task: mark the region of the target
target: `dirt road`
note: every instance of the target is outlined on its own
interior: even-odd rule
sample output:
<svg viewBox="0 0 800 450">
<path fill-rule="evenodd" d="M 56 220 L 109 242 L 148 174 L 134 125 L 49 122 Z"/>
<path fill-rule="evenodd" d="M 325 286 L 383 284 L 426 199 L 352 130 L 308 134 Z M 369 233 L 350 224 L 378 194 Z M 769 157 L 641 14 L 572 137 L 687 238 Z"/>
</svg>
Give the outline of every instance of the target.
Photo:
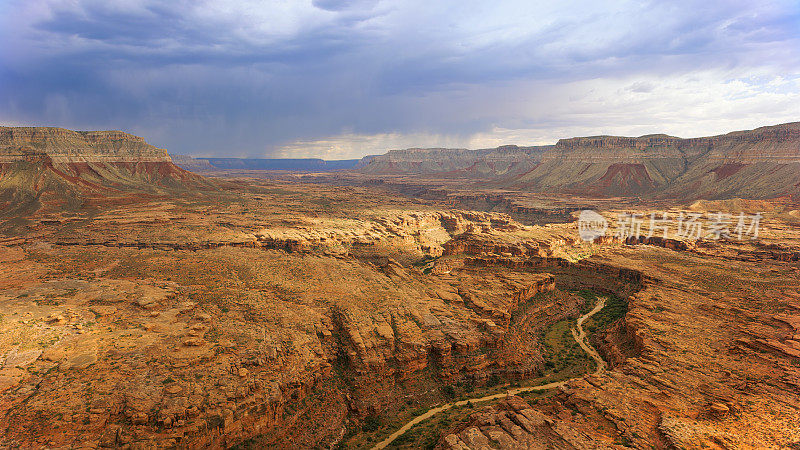
<svg viewBox="0 0 800 450">
<path fill-rule="evenodd" d="M 383 441 L 374 446 L 372 449 L 377 450 L 384 449 L 396 439 L 417 424 L 439 413 L 456 406 L 463 406 L 470 402 L 475 403 L 503 398 L 509 395 L 515 395 L 522 392 L 546 390 L 556 388 L 569 382 L 569 380 L 559 382 L 555 382 L 542 385 L 525 387 L 513 388 L 504 393 L 501 393 L 454 402 L 433 408 L 411 420 L 398 430 Z M 598 298 L 598 302 L 592 310 L 578 318 L 576 323 L 577 329 L 573 328 L 572 333 L 575 340 L 586 353 L 596 361 L 597 367 L 595 373 L 606 369 L 606 363 L 589 343 L 582 325 L 589 318 L 598 312 L 605 306 L 606 298 Z"/>
</svg>

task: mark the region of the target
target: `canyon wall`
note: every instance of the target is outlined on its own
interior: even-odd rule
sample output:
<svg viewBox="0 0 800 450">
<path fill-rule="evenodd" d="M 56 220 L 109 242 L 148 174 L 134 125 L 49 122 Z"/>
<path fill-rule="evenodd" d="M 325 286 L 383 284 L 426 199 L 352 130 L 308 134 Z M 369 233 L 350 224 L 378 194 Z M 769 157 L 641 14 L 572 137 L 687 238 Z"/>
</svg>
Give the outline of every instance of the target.
<svg viewBox="0 0 800 450">
<path fill-rule="evenodd" d="M 101 197 L 134 193 L 156 194 L 171 191 L 213 187 L 212 183 L 173 164 L 167 151 L 148 144 L 143 138 L 119 131 L 77 131 L 47 127 L 0 127 L 0 216 L 23 217 L 42 208 L 60 211 L 77 208 L 89 196 Z"/>
<path fill-rule="evenodd" d="M 769 198 L 788 195 L 800 196 L 800 122 L 796 122 L 715 136 L 685 139 L 659 134 L 636 137 L 598 136 L 561 139 L 554 146 L 526 147 L 509 146 L 483 150 L 413 149 L 392 152 L 363 160 L 359 170 L 366 174 L 417 176 L 446 179 L 457 178 L 467 181 L 480 181 L 482 187 L 530 192 L 556 192 L 592 196 L 643 196 L 661 198 Z"/>
<path fill-rule="evenodd" d="M 518 165 L 527 170 L 537 161 L 539 157 L 549 146 L 522 147 L 514 145 L 508 145 L 490 149 L 469 150 L 465 149 L 431 148 L 416 148 L 401 150 L 391 150 L 383 155 L 373 155 L 363 158 L 355 168 L 363 173 L 376 174 L 438 174 L 447 173 L 451 176 L 470 176 L 493 175 L 506 172 Z"/>
<path fill-rule="evenodd" d="M 45 127 L 0 127 L 0 162 L 9 162 L 25 160 L 46 155 L 54 162 L 172 162 L 167 151 L 148 144 L 143 138 L 119 131 L 74 131 L 61 128 Z"/>
</svg>

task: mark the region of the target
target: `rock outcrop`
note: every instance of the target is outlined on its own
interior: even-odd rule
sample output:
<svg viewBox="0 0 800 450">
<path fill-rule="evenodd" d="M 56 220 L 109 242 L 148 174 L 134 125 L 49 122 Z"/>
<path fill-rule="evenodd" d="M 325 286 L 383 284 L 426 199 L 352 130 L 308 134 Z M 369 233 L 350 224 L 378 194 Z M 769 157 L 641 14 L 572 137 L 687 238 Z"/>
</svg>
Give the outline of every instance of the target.
<svg viewBox="0 0 800 450">
<path fill-rule="evenodd" d="M 430 182 L 434 179 L 449 180 L 455 178 L 486 182 L 490 187 L 529 192 L 557 192 L 594 196 L 645 196 L 663 198 L 771 198 L 786 195 L 800 196 L 800 121 L 717 136 L 686 139 L 659 134 L 636 137 L 600 136 L 561 139 L 554 146 L 531 147 L 510 146 L 487 150 L 417 149 L 390 152 L 363 160 L 359 170 L 365 174 L 400 175 L 416 177 Z"/>
<path fill-rule="evenodd" d="M 134 192 L 155 194 L 167 191 L 193 189 L 212 186 L 206 180 L 174 165 L 166 150 L 150 145 L 142 138 L 119 131 L 73 131 L 60 128 L 36 127 L 0 127 L 0 216 L 23 216 L 41 208 L 72 209 L 89 197 L 125 196 Z"/>
<path fill-rule="evenodd" d="M 29 175 L 24 184 L 45 207 L 20 215 L 13 197 L 0 200 L 3 213 L 27 226 L 0 230 L 0 448 L 31 448 L 261 448 L 364 447 L 397 430 L 393 426 L 432 407 L 487 390 L 501 395 L 508 384 L 555 380 L 554 389 L 505 402 L 470 416 L 432 424 L 439 445 L 448 448 L 505 446 L 559 448 L 670 447 L 793 448 L 799 440 L 800 281 L 797 204 L 788 203 L 765 214 L 762 232 L 753 240 L 598 239 L 590 243 L 579 240 L 576 222 L 526 227 L 505 214 L 452 209 L 443 203 L 396 195 L 384 189 L 290 183 L 250 179 L 224 184 L 225 191 L 155 190 L 98 181 L 96 187 L 75 187 L 100 175 L 65 178 L 68 161 L 45 166 L 19 159 L 5 184 Z M 607 307 L 582 324 L 595 348 L 608 361 L 608 369 L 585 376 L 587 359 L 577 357 L 569 327 L 587 306 L 587 297 L 609 295 Z M 592 208 L 609 215 L 632 209 L 631 203 L 599 199 Z M 697 202 L 692 211 L 723 210 L 720 203 Z M 82 196 L 58 197 L 67 188 Z M 52 200 L 75 199 L 67 208 Z M 553 212 L 569 207 L 555 202 Z"/>
<path fill-rule="evenodd" d="M 215 170 L 214 166 L 210 164 L 208 160 L 204 159 L 199 159 L 186 155 L 175 155 L 171 155 L 173 163 L 179 167 L 192 172 L 206 172 Z"/>
<path fill-rule="evenodd" d="M 46 156 L 54 163 L 107 162 L 172 162 L 166 150 L 157 148 L 145 142 L 143 138 L 119 131 L 74 131 L 61 128 L 41 127 L 0 127 L 0 164 L 18 161 L 29 161 Z"/>
<path fill-rule="evenodd" d="M 520 147 L 515 145 L 510 145 L 489 149 L 474 150 L 441 148 L 416 148 L 401 150 L 392 150 L 383 155 L 374 155 L 363 158 L 355 170 L 371 174 L 437 174 L 455 178 L 459 177 L 480 178 L 523 173 L 531 169 L 541 155 L 549 146 Z"/>
</svg>

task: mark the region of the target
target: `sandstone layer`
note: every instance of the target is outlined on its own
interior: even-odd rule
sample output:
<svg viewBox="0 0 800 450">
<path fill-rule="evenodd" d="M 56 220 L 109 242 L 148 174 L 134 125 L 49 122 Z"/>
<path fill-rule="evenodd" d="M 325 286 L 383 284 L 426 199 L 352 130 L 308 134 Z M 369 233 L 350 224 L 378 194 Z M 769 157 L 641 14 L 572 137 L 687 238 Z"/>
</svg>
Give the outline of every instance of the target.
<svg viewBox="0 0 800 450">
<path fill-rule="evenodd" d="M 566 381 L 559 389 L 488 405 L 469 405 L 458 418 L 431 424 L 428 444 L 448 448 L 700 448 L 792 448 L 798 445 L 800 359 L 800 206 L 792 199 L 682 202 L 528 196 L 509 197 L 494 190 L 439 196 L 411 195 L 431 188 L 407 183 L 408 196 L 380 187 L 333 186 L 244 178 L 213 182 L 173 167 L 171 161 L 97 162 L 53 161 L 50 155 L 67 155 L 58 140 L 76 139 L 110 154 L 116 146 L 141 148 L 143 158 L 155 150 L 125 136 L 26 129 L 7 139 L 19 159 L 2 167 L 0 206 L 0 448 L 252 448 L 371 447 L 418 413 L 458 398 L 504 392 L 510 385 Z M 646 218 L 652 213 L 764 212 L 761 233 L 746 240 L 648 236 L 609 235 L 583 242 L 575 219 L 581 208 L 595 209 L 609 220 L 632 211 Z M 583 325 L 609 368 L 598 373 L 573 340 L 568 326 L 601 294 L 610 302 Z M 747 134 L 708 141 L 740 159 L 753 144 Z M 500 205 L 524 216 L 553 215 L 557 223 L 526 225 L 505 214 L 488 210 Z M 794 140 L 794 128 L 759 131 L 758 139 Z M 668 137 L 650 136 L 642 148 L 677 145 Z M 602 139 L 590 145 L 639 145 Z M 400 446 L 422 446 L 408 435 Z M 512 160 L 526 150 L 505 149 Z M 693 157 L 712 159 L 708 148 Z"/>
<path fill-rule="evenodd" d="M 74 131 L 61 128 L 41 127 L 0 127 L 0 163 L 5 163 L 22 160 L 28 160 L 46 155 L 54 162 L 76 163 L 81 162 L 128 162 L 132 161 L 151 162 L 172 162 L 166 150 L 157 148 L 145 142 L 143 138 L 119 131 Z"/>
<path fill-rule="evenodd" d="M 717 136 L 685 139 L 664 135 L 650 135 L 638 137 L 600 136 L 562 139 L 552 146 L 532 147 L 509 146 L 485 150 L 417 149 L 391 151 L 386 154 L 365 158 L 360 165 L 360 171 L 366 175 L 402 176 L 406 179 L 436 184 L 437 178 L 444 183 L 453 179 L 480 181 L 480 186 L 527 192 L 556 192 L 594 196 L 646 196 L 654 198 L 769 198 L 800 194 L 800 121 Z"/>
<path fill-rule="evenodd" d="M 201 178 L 174 165 L 166 151 L 147 144 L 143 138 L 118 131 L 74 131 L 58 128 L 34 127 L 0 127 L 0 205 L 4 207 L 0 213 L 8 217 L 19 217 L 40 208 L 64 211 L 75 209 L 88 195 L 145 194 L 157 194 L 169 191 L 184 191 L 188 189 L 211 188 L 212 184 Z"/>
</svg>

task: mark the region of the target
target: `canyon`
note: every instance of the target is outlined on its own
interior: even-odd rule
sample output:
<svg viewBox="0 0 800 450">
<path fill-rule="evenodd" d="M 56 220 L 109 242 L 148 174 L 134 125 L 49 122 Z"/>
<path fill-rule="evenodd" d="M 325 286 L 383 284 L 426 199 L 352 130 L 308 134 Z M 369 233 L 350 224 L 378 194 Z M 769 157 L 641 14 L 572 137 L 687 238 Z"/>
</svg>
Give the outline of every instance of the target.
<svg viewBox="0 0 800 450">
<path fill-rule="evenodd" d="M 367 176 L 401 176 L 405 179 L 428 182 L 438 179 L 472 182 L 476 187 L 540 193 L 560 193 L 593 197 L 636 196 L 669 199 L 729 198 L 771 198 L 787 195 L 800 196 L 800 121 L 717 136 L 685 139 L 664 135 L 650 135 L 638 137 L 599 136 L 561 139 L 554 145 L 533 147 L 505 146 L 494 149 L 473 150 L 455 149 L 412 149 L 391 151 L 385 154 L 364 158 L 356 169 Z"/>
<path fill-rule="evenodd" d="M 365 158 L 351 171 L 325 173 L 189 172 L 174 162 L 194 164 L 123 132 L 77 132 L 53 128 L 0 128 L 0 448 L 371 448 L 395 433 L 390 448 L 793 448 L 800 445 L 800 207 L 797 196 L 800 127 L 795 123 L 708 138 L 682 139 L 667 136 L 574 138 L 549 146 L 478 150 L 418 149 Z M 646 236 L 652 225 L 643 220 L 642 237 L 608 234 L 586 242 L 578 233 L 578 217 L 583 209 L 593 209 L 612 224 L 622 214 L 671 214 L 761 213 L 759 236 L 736 239 Z M 453 404 L 444 410 L 397 432 L 424 412 Z"/>
</svg>

